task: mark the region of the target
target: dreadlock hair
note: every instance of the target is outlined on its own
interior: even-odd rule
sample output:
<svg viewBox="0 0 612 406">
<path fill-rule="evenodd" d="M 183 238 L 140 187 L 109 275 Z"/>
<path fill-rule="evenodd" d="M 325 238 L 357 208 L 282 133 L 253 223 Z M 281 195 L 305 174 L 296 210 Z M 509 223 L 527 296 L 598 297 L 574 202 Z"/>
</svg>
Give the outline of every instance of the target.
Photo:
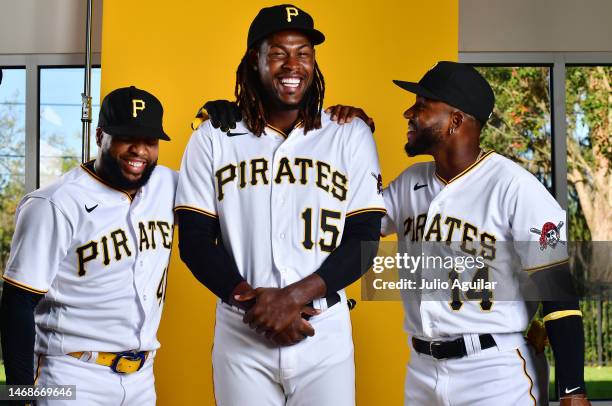
<svg viewBox="0 0 612 406">
<path fill-rule="evenodd" d="M 237 103 L 247 127 L 251 132 L 258 136 L 262 134 L 266 125 L 264 109 L 262 98 L 264 90 L 261 84 L 258 74 L 249 64 L 249 54 L 251 49 L 248 49 L 243 57 L 237 69 L 236 76 L 235 95 Z M 314 71 L 314 76 L 310 87 L 305 93 L 299 108 L 299 117 L 303 120 L 304 134 L 311 130 L 321 128 L 321 110 L 323 106 L 323 101 L 325 89 L 325 84 L 323 76 L 315 60 Z M 260 44 L 256 44 L 252 49 L 257 49 Z"/>
</svg>

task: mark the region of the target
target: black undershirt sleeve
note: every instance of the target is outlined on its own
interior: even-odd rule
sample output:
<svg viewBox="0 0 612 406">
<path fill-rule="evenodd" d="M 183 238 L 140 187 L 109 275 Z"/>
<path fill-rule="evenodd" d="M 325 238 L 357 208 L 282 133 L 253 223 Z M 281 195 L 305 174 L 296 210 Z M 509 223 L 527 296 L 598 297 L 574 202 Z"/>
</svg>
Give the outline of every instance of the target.
<svg viewBox="0 0 612 406">
<path fill-rule="evenodd" d="M 3 288 L 2 300 L 0 306 L 0 335 L 2 339 L 2 350 L 4 361 L 7 385 L 34 385 L 34 350 L 35 332 L 34 309 L 44 295 L 32 293 L 8 283 L 4 283 Z"/>
<path fill-rule="evenodd" d="M 233 259 L 226 250 L 221 241 L 219 220 L 193 211 L 177 209 L 179 233 L 179 245 L 180 257 L 196 278 L 217 296 L 227 303 L 234 288 L 244 280 L 241 275 Z"/>
<path fill-rule="evenodd" d="M 569 394 L 579 394 L 586 393 L 584 378 L 584 334 L 582 317 L 578 315 L 564 315 L 564 312 L 579 310 L 579 301 L 568 264 L 564 263 L 536 272 L 532 277 L 537 286 L 543 298 L 542 307 L 548 338 L 552 348 L 555 361 L 555 368 L 560 396 L 564 396 L 567 389 Z M 549 319 L 556 315 L 562 317 Z"/>
<path fill-rule="evenodd" d="M 325 260 L 316 272 L 324 281 L 327 287 L 327 294 L 338 291 L 359 279 L 370 267 L 377 252 L 380 235 L 381 220 L 384 214 L 380 212 L 365 212 L 348 217 L 345 222 L 342 240 L 340 244 Z M 361 242 L 372 242 L 367 244 Z"/>
<path fill-rule="evenodd" d="M 569 316 L 558 319 L 545 322 L 545 325 L 550 343 L 553 350 L 555 361 L 555 368 L 560 396 L 564 396 L 565 392 L 573 394 L 579 394 L 586 393 L 584 378 L 584 337 L 582 316 Z"/>
</svg>

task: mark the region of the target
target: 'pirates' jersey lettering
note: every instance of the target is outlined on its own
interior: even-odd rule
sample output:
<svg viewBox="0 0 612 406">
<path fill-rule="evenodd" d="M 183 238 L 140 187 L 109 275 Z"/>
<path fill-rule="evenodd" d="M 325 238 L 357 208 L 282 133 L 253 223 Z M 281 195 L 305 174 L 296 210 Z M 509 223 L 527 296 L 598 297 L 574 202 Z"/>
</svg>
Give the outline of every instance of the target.
<svg viewBox="0 0 612 406">
<path fill-rule="evenodd" d="M 118 229 L 108 234 L 101 237 L 99 242 L 96 240 L 91 240 L 87 244 L 77 247 L 75 251 L 77 256 L 77 270 L 79 276 L 86 276 L 86 263 L 98 258 L 100 252 L 103 253 L 101 261 L 106 266 L 110 264 L 108 241 L 111 240 L 113 244 L 114 254 L 113 260 L 120 262 L 124 255 L 128 257 L 132 256 L 129 239 L 124 230 Z M 172 225 L 164 221 L 141 221 L 138 223 L 139 235 L 139 251 L 152 249 L 156 250 L 155 234 L 159 234 L 163 241 L 162 246 L 166 249 L 170 249 L 172 244 Z M 100 246 L 101 250 L 97 247 Z"/>
<path fill-rule="evenodd" d="M 407 217 L 403 222 L 404 227 L 403 232 L 403 236 L 411 235 L 410 241 L 444 241 L 449 243 L 453 241 L 462 241 L 461 247 L 463 251 L 471 255 L 481 255 L 484 259 L 493 260 L 495 257 L 495 247 L 496 237 L 490 233 L 484 232 L 479 232 L 478 228 L 463 220 L 452 216 L 442 217 L 439 212 L 435 214 L 424 236 L 423 233 L 427 218 L 427 213 L 422 213 L 417 216 L 416 224 L 419 225 L 413 229 L 415 222 L 414 217 Z M 481 249 L 477 251 L 470 242 L 477 241 L 477 246 Z"/>
<path fill-rule="evenodd" d="M 288 157 L 281 157 L 274 178 L 275 185 L 280 183 L 307 185 L 312 179 L 316 179 L 315 183 L 318 188 L 329 193 L 336 199 L 340 201 L 346 200 L 348 189 L 348 177 L 339 170 L 335 169 L 327 162 L 303 158 L 294 158 L 293 165 Z M 246 161 L 241 161 L 237 165 L 232 163 L 223 166 L 215 172 L 217 196 L 217 201 L 222 201 L 225 195 L 225 187 L 237 181 L 240 188 L 244 189 L 247 185 L 247 179 L 250 178 L 250 186 L 264 185 L 268 184 L 270 164 L 266 158 L 257 158 L 249 161 L 249 166 Z M 308 175 L 313 169 L 315 173 L 313 177 Z M 247 170 L 248 166 L 250 170 L 250 175 Z"/>
</svg>

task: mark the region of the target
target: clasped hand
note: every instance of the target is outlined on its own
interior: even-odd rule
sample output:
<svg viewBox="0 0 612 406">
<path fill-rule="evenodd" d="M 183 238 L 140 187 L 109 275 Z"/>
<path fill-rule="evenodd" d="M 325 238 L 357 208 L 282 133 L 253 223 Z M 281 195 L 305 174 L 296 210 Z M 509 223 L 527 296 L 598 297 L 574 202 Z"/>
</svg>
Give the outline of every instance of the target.
<svg viewBox="0 0 612 406">
<path fill-rule="evenodd" d="M 250 289 L 234 297 L 237 302 L 249 302 L 254 300 L 254 304 L 246 312 L 243 321 L 258 333 L 262 334 L 268 339 L 277 345 L 286 346 L 295 344 L 315 334 L 314 328 L 302 315 L 314 316 L 321 312 L 305 304 L 303 298 L 289 287 L 285 288 L 264 288 Z"/>
</svg>

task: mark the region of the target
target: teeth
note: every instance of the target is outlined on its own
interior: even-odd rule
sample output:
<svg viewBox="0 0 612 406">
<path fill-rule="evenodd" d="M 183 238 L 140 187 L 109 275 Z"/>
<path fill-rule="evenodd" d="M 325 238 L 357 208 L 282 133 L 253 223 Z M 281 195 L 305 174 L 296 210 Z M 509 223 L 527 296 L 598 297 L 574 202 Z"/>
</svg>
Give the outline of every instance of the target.
<svg viewBox="0 0 612 406">
<path fill-rule="evenodd" d="M 285 86 L 290 87 L 296 87 L 300 85 L 301 80 L 297 78 L 283 78 L 285 79 L 281 79 L 281 83 Z"/>
<path fill-rule="evenodd" d="M 132 166 L 136 168 L 138 168 L 144 165 L 144 163 L 140 161 L 127 161 L 128 165 Z"/>
</svg>

